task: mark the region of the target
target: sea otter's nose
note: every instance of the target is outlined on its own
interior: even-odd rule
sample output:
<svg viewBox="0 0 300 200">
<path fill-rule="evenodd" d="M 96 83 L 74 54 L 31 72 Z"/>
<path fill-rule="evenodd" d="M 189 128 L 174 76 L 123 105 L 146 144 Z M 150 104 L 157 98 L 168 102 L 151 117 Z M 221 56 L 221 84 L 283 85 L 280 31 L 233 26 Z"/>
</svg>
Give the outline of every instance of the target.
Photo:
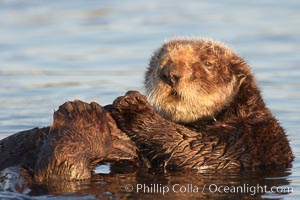
<svg viewBox="0 0 300 200">
<path fill-rule="evenodd" d="M 167 66 L 163 68 L 160 73 L 160 78 L 165 82 L 171 86 L 173 87 L 179 81 L 180 77 L 179 73 L 174 68 L 170 66 Z"/>
</svg>

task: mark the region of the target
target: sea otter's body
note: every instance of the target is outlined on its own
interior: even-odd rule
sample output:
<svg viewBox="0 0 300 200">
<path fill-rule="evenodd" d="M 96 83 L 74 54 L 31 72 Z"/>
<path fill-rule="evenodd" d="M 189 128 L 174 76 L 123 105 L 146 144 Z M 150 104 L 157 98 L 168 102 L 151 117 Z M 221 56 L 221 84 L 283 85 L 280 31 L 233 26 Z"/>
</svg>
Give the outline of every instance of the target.
<svg viewBox="0 0 300 200">
<path fill-rule="evenodd" d="M 0 157 L 2 161 L 10 161 L 5 164 L 1 163 L 0 169 L 19 164 L 23 164 L 32 169 L 34 180 L 41 182 L 55 179 L 72 180 L 85 179 L 91 176 L 90 169 L 98 162 L 106 160 L 116 161 L 124 159 L 139 162 L 153 168 L 172 169 L 223 170 L 238 170 L 246 168 L 278 167 L 282 168 L 289 167 L 293 157 L 286 134 L 265 104 L 248 65 L 237 55 L 226 46 L 211 40 L 196 39 L 191 40 L 183 39 L 176 39 L 165 44 L 155 52 L 150 62 L 150 66 L 146 74 L 145 82 L 148 99 L 144 96 L 137 92 L 130 92 L 124 96 L 116 99 L 112 106 L 103 108 L 95 103 L 89 104 L 77 101 L 65 103 L 55 112 L 53 125 L 49 128 L 37 129 L 12 136 L 0 142 Z M 17 149 L 28 150 L 32 149 L 31 153 L 24 152 L 25 160 L 13 161 L 23 156 L 13 148 L 17 140 Z M 27 140 L 20 139 L 28 134 L 33 138 L 38 138 L 32 144 Z M 136 148 L 141 159 L 137 160 Z"/>
<path fill-rule="evenodd" d="M 155 52 L 151 59 L 145 79 L 145 83 L 149 104 L 145 97 L 135 92 L 129 94 L 116 100 L 114 106 L 113 115 L 121 129 L 127 133 L 136 143 L 140 152 L 149 159 L 152 164 L 167 168 L 188 168 L 218 170 L 223 170 L 262 167 L 289 167 L 293 157 L 286 134 L 265 104 L 248 65 L 238 55 L 225 45 L 215 41 L 203 39 L 176 39 L 168 42 Z"/>
</svg>

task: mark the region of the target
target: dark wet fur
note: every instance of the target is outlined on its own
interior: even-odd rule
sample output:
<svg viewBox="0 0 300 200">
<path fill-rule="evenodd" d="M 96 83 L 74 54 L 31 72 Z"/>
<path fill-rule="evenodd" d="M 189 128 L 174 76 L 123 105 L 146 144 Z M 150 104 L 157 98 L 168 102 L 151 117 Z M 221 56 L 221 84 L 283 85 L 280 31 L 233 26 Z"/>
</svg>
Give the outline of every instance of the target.
<svg viewBox="0 0 300 200">
<path fill-rule="evenodd" d="M 43 182 L 51 180 L 76 180 L 87 179 L 91 177 L 91 171 L 96 164 L 102 161 L 117 161 L 128 160 L 137 163 L 136 146 L 127 135 L 118 128 L 109 111 L 111 106 L 106 106 L 106 109 L 94 102 L 90 104 L 80 101 L 75 101 L 71 102 L 67 102 L 61 106 L 54 114 L 54 121 L 51 127 L 41 128 L 43 129 L 36 128 L 29 130 L 20 132 L 1 140 L 0 145 L 1 149 L 0 154 L 0 170 L 10 167 L 19 166 L 20 170 L 24 170 L 33 175 L 34 182 Z M 10 171 L 15 174 L 15 167 Z"/>
<path fill-rule="evenodd" d="M 159 167 L 163 169 L 189 169 L 193 168 L 202 170 L 227 170 L 249 168 L 262 168 L 271 167 L 283 168 L 290 167 L 293 157 L 290 146 L 284 131 L 273 116 L 263 107 L 257 108 L 257 113 L 253 116 L 249 115 L 249 118 L 237 118 L 231 117 L 231 109 L 222 113 L 214 124 L 202 127 L 197 132 L 185 125 L 176 124 L 165 119 L 155 112 L 153 108 L 147 103 L 146 97 L 137 92 L 129 92 L 124 96 L 117 99 L 114 103 L 113 115 L 117 121 L 120 128 L 128 134 L 137 145 L 140 153 L 150 160 L 151 165 L 155 168 Z"/>
</svg>

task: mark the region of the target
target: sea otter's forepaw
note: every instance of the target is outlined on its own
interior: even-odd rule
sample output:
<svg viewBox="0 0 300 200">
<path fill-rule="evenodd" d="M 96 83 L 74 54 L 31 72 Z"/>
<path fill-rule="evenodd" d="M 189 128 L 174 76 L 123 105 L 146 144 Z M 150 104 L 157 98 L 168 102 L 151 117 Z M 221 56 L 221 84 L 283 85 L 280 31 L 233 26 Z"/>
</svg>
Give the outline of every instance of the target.
<svg viewBox="0 0 300 200">
<path fill-rule="evenodd" d="M 138 92 L 136 91 L 129 91 L 124 95 L 126 96 L 121 96 L 116 99 L 113 104 L 114 110 L 116 110 L 123 113 L 134 114 L 148 112 L 152 110 L 152 108 L 147 101 L 146 97 Z"/>
<path fill-rule="evenodd" d="M 58 126 L 62 127 L 63 126 L 70 126 L 74 127 L 81 126 L 77 128 L 82 128 L 85 126 L 89 126 L 89 124 L 91 124 L 95 126 L 97 126 L 98 122 L 103 119 L 105 115 L 104 113 L 104 109 L 98 104 L 94 102 L 93 102 L 89 104 L 79 100 L 73 100 L 75 101 L 70 101 L 65 103 L 59 107 L 59 108 L 54 114 L 54 122 L 52 126 L 58 127 Z"/>
<path fill-rule="evenodd" d="M 136 91 L 129 91 L 124 96 L 118 97 L 115 101 L 114 100 L 112 113 L 114 117 L 122 128 L 122 124 L 127 127 L 130 127 L 130 123 L 132 125 L 139 123 L 139 121 L 144 121 L 154 113 L 154 111 L 150 104 L 147 101 L 146 97 L 138 92 Z"/>
</svg>

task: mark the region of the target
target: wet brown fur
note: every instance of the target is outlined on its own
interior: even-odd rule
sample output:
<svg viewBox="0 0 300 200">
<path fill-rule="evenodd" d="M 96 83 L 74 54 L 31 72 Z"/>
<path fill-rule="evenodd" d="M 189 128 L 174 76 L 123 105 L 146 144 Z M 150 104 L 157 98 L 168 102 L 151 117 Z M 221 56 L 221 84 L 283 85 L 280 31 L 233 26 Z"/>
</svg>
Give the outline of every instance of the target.
<svg viewBox="0 0 300 200">
<path fill-rule="evenodd" d="M 116 161 L 128 160 L 133 162 L 137 162 L 136 147 L 129 137 L 118 128 L 110 112 L 111 106 L 102 107 L 94 102 L 90 104 L 77 100 L 71 102 L 67 102 L 59 107 L 59 108 L 54 114 L 54 120 L 52 126 L 41 129 L 37 128 L 12 135 L 0 141 L 0 162 L 0 170 L 11 167 L 6 173 L 16 174 L 18 170 L 23 171 L 27 170 L 35 182 L 47 182 L 53 180 L 79 180 L 91 178 L 93 166 L 102 161 Z M 18 165 L 20 169 L 13 167 Z"/>
<path fill-rule="evenodd" d="M 265 104 L 250 69 L 246 62 L 229 48 L 221 43 L 204 39 L 176 39 L 168 42 L 155 52 L 151 59 L 149 67 L 146 73 L 145 83 L 149 101 L 153 107 L 147 102 L 146 97 L 136 92 L 131 92 L 124 96 L 117 99 L 114 103 L 113 115 L 121 129 L 127 133 L 136 143 L 140 152 L 149 159 L 153 166 L 167 168 L 194 168 L 200 170 L 223 170 L 262 167 L 289 167 L 293 157 L 286 134 Z"/>
</svg>

